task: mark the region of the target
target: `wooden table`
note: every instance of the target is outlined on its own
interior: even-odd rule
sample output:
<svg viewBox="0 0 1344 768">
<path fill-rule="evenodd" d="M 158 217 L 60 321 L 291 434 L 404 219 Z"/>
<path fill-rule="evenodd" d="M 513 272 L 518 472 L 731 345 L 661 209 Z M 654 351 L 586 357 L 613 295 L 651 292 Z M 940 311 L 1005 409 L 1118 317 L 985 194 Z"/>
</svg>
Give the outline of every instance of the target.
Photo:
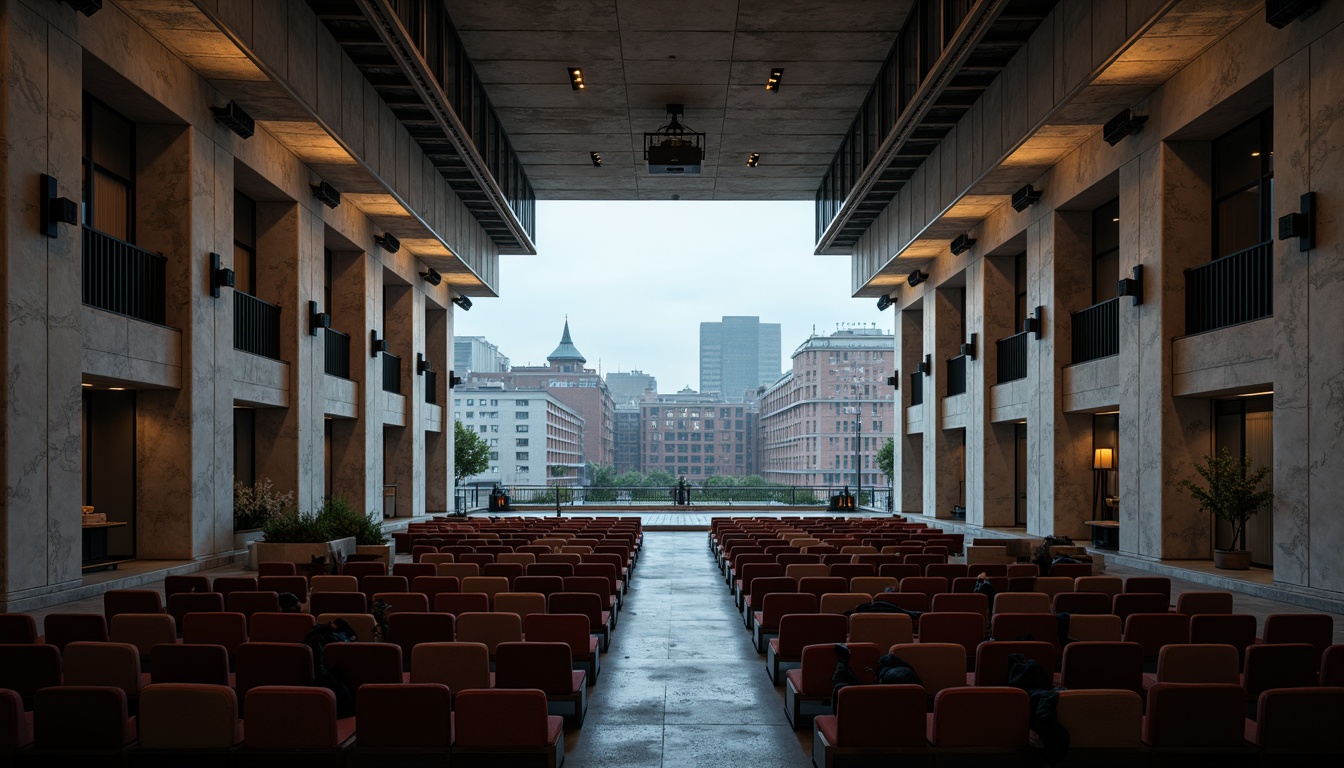
<svg viewBox="0 0 1344 768">
<path fill-rule="evenodd" d="M 1084 523 L 1092 528 L 1093 547 L 1100 549 L 1107 549 L 1118 550 L 1118 536 L 1119 522 L 1115 520 L 1092 520 Z"/>
<path fill-rule="evenodd" d="M 108 530 L 127 526 L 127 522 L 102 522 L 82 525 L 82 570 L 87 571 L 115 570 L 118 564 L 128 558 L 112 558 L 108 556 Z"/>
</svg>

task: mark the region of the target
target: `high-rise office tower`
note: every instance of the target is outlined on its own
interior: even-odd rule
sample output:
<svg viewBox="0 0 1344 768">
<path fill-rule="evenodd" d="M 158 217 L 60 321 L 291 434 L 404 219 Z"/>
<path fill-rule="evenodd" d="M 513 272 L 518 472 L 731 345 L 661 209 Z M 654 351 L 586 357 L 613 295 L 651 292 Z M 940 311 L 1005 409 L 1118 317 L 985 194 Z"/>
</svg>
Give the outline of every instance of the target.
<svg viewBox="0 0 1344 768">
<path fill-rule="evenodd" d="M 724 316 L 720 322 L 702 322 L 700 329 L 700 390 L 702 394 L 718 393 L 725 401 L 740 402 L 749 399 L 746 393 L 756 390 L 759 386 L 772 384 L 780 375 L 781 357 L 780 325 L 776 323 L 761 323 L 758 316 Z"/>
</svg>

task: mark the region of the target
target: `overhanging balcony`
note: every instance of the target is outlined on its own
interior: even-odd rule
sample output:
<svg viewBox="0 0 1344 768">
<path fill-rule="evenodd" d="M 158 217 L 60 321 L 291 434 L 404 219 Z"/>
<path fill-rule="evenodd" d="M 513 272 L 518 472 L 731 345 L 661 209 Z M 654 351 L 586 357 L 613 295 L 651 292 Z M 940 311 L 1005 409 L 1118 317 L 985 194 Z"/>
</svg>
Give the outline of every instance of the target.
<svg viewBox="0 0 1344 768">
<path fill-rule="evenodd" d="M 1273 264 L 1272 243 L 1267 242 L 1220 258 L 1198 267 L 1186 270 L 1186 333 L 1190 335 L 1273 316 Z"/>
<path fill-rule="evenodd" d="M 166 259 L 163 255 L 147 251 L 132 244 L 85 226 L 82 230 L 82 269 L 81 278 L 82 302 L 87 305 L 133 318 L 161 325 L 165 324 L 165 277 Z"/>
</svg>

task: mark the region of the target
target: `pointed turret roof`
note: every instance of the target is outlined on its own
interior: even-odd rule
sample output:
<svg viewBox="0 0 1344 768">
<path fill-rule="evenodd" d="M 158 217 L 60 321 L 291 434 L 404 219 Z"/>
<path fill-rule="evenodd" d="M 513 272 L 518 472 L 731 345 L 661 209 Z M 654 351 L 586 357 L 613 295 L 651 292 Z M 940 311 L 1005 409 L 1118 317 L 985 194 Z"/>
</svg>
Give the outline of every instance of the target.
<svg viewBox="0 0 1344 768">
<path fill-rule="evenodd" d="M 580 364 L 586 363 L 586 358 L 580 353 L 572 342 L 567 319 L 566 319 L 561 341 L 552 353 L 547 357 L 548 363 L 555 364 L 563 362 L 576 362 Z"/>
</svg>

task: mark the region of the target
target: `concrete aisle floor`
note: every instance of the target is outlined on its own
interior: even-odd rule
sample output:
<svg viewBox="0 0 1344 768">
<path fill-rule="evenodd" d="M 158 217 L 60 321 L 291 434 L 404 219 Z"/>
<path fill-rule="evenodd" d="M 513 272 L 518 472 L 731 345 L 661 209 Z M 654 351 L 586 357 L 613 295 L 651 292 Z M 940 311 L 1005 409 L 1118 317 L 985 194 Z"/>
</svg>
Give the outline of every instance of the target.
<svg viewBox="0 0 1344 768">
<path fill-rule="evenodd" d="M 692 532 L 646 532 L 637 572 L 592 698 L 584 727 L 566 732 L 566 765 L 578 768 L 686 768 L 735 765 L 809 768 L 810 731 L 795 733 L 784 718 L 782 690 L 771 685 L 762 658 L 755 651 L 708 551 L 705 531 Z"/>
</svg>

